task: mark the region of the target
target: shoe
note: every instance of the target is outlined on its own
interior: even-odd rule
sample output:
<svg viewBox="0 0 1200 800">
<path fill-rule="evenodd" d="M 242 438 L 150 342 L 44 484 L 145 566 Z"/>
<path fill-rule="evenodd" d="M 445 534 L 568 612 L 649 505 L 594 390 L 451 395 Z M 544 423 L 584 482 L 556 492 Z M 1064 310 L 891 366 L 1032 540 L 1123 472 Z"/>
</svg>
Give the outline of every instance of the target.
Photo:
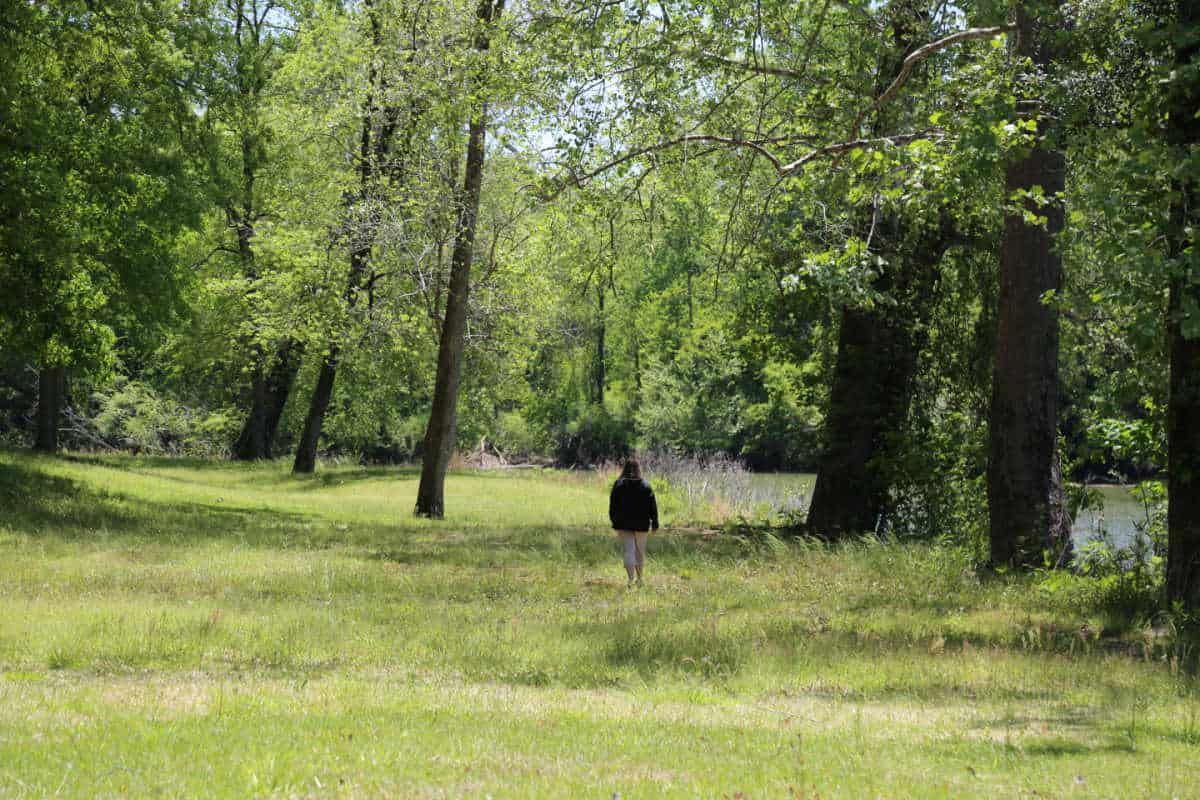
<svg viewBox="0 0 1200 800">
<path fill-rule="evenodd" d="M 642 578 L 637 578 L 636 581 L 636 587 L 639 589 L 643 588 L 643 582 Z"/>
</svg>

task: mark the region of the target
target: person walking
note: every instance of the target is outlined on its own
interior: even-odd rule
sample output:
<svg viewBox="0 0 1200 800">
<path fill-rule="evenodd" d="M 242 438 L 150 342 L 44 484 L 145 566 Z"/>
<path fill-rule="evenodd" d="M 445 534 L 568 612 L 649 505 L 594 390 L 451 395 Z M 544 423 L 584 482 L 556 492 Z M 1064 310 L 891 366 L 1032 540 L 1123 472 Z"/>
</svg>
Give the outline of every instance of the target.
<svg viewBox="0 0 1200 800">
<path fill-rule="evenodd" d="M 631 458 L 625 462 L 621 475 L 615 483 L 610 493 L 609 515 L 612 526 L 622 541 L 624 565 L 628 576 L 628 586 L 642 586 L 645 549 L 649 531 L 657 531 L 659 526 L 657 505 L 654 493 L 648 482 L 642 479 L 639 463 Z"/>
</svg>

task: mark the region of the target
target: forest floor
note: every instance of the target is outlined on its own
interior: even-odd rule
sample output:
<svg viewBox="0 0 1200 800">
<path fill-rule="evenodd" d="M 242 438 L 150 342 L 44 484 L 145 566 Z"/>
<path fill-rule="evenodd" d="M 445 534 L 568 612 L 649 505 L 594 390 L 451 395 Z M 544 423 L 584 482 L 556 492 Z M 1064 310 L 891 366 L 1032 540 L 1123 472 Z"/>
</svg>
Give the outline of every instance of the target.
<svg viewBox="0 0 1200 800">
<path fill-rule="evenodd" d="M 0 797 L 618 797 L 1197 797 L 1200 768 L 1200 688 L 1177 669 L 1171 636 L 1103 614 L 1096 580 L 1071 576 L 980 577 L 964 552 L 947 546 L 856 543 L 839 546 L 663 532 L 650 539 L 647 587 L 628 591 L 606 518 L 606 485 L 597 477 L 553 472 L 461 472 L 448 477 L 446 522 L 413 519 L 416 473 L 394 468 L 323 467 L 313 478 L 293 478 L 282 464 L 252 466 L 125 457 L 42 458 L 0 449 Z"/>
</svg>

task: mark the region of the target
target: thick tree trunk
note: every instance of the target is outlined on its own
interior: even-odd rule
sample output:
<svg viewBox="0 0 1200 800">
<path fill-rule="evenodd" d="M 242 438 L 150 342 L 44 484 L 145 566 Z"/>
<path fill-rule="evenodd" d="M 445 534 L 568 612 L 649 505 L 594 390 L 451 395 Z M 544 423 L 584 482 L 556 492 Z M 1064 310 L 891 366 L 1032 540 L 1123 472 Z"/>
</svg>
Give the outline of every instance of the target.
<svg viewBox="0 0 1200 800">
<path fill-rule="evenodd" d="M 1055 566 L 1067 563 L 1072 553 L 1069 525 L 1062 522 L 1066 518 L 1057 450 L 1058 388 L 1058 323 L 1056 307 L 1045 298 L 1061 289 L 1061 260 L 1054 243 L 1063 226 L 1064 214 L 1061 197 L 1065 181 L 1065 156 L 1045 145 L 1046 124 L 1039 124 L 1039 142 L 1026 156 L 1010 163 L 1006 169 L 1005 202 L 1018 202 L 1026 214 L 1045 218 L 1045 224 L 1030 224 L 1021 210 L 1006 212 L 1001 248 L 995 365 L 989 425 L 988 489 L 991 563 L 995 566 L 1039 566 L 1047 553 Z M 1020 5 L 1017 10 L 1017 52 L 1044 67 L 1050 60 L 1050 52 L 1039 44 L 1034 21 Z M 1041 190 L 1041 202 L 1024 194 Z"/>
<path fill-rule="evenodd" d="M 889 259 L 899 274 L 878 284 L 876 288 L 895 297 L 895 306 L 879 305 L 871 309 L 846 308 L 842 311 L 837 355 L 822 450 L 806 527 L 812 534 L 832 540 L 846 535 L 875 531 L 886 508 L 890 483 L 888 461 L 894 438 L 902 434 L 911 401 L 919 353 L 924 346 L 926 326 L 935 298 L 939 261 L 952 240 L 949 224 L 906 247 L 909 257 Z"/>
<path fill-rule="evenodd" d="M 265 375 L 261 348 L 255 347 L 254 363 L 252 371 L 249 402 L 250 408 L 245 422 L 233 449 L 233 455 L 237 460 L 248 461 L 266 459 L 270 458 L 270 447 L 267 434 L 268 387 Z"/>
<path fill-rule="evenodd" d="M 302 345 L 290 339 L 284 341 L 277 350 L 269 371 L 265 370 L 260 350 L 256 348 L 255 366 L 251 378 L 250 411 L 234 446 L 234 458 L 245 461 L 273 458 L 275 433 L 299 366 L 299 357 L 303 350 Z"/>
<path fill-rule="evenodd" d="M 57 452 L 59 427 L 65 389 L 65 369 L 61 367 L 43 367 L 39 374 L 39 397 L 36 418 L 36 434 L 34 449 L 49 453 Z"/>
<path fill-rule="evenodd" d="M 1170 251 L 1175 260 L 1168 317 L 1168 343 L 1170 354 L 1170 383 L 1168 407 L 1168 544 L 1166 589 L 1168 598 L 1191 610 L 1200 610 L 1200 337 L 1188 338 L 1185 323 L 1194 331 L 1200 320 L 1183 318 L 1188 309 L 1194 315 L 1200 304 L 1200 235 L 1200 178 L 1193 167 L 1176 181 L 1169 236 Z M 1183 1 L 1178 4 L 1174 80 L 1169 92 L 1168 141 L 1179 150 L 1181 163 L 1200 146 L 1200 122 L 1194 112 L 1200 105 L 1200 79 L 1195 72 L 1200 56 L 1200 3 Z"/>
<path fill-rule="evenodd" d="M 953 231 L 947 222 L 906 243 L 903 219 L 877 219 L 874 210 L 862 220 L 862 230 L 879 231 L 872 246 L 889 254 L 887 270 L 876 280 L 873 289 L 892 296 L 896 305 L 879 305 L 870 309 L 844 307 L 841 314 L 838 346 L 822 449 L 818 459 L 818 474 L 806 523 L 808 532 L 827 539 L 876 530 L 885 509 L 890 483 L 888 464 L 891 443 L 903 430 L 911 398 L 914 375 L 937 280 L 937 266 Z M 917 4 L 903 0 L 890 6 L 893 47 L 884 54 L 877 75 L 875 94 L 879 96 L 901 71 L 904 58 L 925 40 L 929 30 L 928 11 Z M 892 121 L 878 113 L 871 120 L 871 135 L 882 135 Z"/>
<path fill-rule="evenodd" d="M 1167 595 L 1170 600 L 1182 602 L 1187 609 L 1200 609 L 1200 338 L 1187 339 L 1183 334 L 1179 318 L 1187 295 L 1194 309 L 1200 301 L 1200 293 L 1195 284 L 1188 285 L 1184 279 L 1176 279 L 1171 288 L 1169 335 L 1170 363 L 1170 384 L 1168 410 L 1168 520 Z"/>
<path fill-rule="evenodd" d="M 462 358 L 477 218 L 484 170 L 487 104 L 481 100 L 469 126 L 464 183 L 455 242 L 451 258 L 451 272 L 440 339 L 435 388 L 424 441 L 422 469 L 415 509 L 416 515 L 439 519 L 444 516 L 444 481 L 455 444 L 457 417 L 457 395 L 461 376 Z M 483 27 L 474 42 L 477 50 L 487 50 L 490 44 L 488 27 L 501 13 L 505 0 L 481 0 L 476 14 Z"/>
<path fill-rule="evenodd" d="M 338 354 L 338 347 L 334 344 L 323 360 L 313 392 L 303 430 L 298 443 L 292 471 L 296 474 L 309 474 L 314 471 L 318 446 L 324 419 L 331 399 L 335 380 Z"/>
</svg>

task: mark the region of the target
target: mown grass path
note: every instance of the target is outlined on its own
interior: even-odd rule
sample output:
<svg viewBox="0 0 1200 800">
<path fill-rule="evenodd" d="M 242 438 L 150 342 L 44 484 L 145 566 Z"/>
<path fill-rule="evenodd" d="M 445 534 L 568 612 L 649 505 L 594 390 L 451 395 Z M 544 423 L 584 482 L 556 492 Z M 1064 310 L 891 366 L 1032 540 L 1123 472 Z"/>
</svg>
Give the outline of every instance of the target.
<svg viewBox="0 0 1200 800">
<path fill-rule="evenodd" d="M 606 486 L 590 476 L 527 472 L 453 474 L 446 485 L 450 519 L 440 524 L 411 518 L 416 473 L 392 469 L 329 468 L 308 479 L 291 478 L 282 465 L 251 466 L 126 458 L 42 458 L 0 450 L 0 797 L 659 797 L 1200 797 L 1200 693 L 1172 667 L 1172 650 L 1136 630 L 1110 641 L 1086 578 L 1059 581 L 1052 592 L 1035 578 L 981 579 L 953 548 L 861 542 L 837 548 L 665 533 L 651 539 L 648 587 L 626 592 L 616 546 L 605 526 Z"/>
</svg>

